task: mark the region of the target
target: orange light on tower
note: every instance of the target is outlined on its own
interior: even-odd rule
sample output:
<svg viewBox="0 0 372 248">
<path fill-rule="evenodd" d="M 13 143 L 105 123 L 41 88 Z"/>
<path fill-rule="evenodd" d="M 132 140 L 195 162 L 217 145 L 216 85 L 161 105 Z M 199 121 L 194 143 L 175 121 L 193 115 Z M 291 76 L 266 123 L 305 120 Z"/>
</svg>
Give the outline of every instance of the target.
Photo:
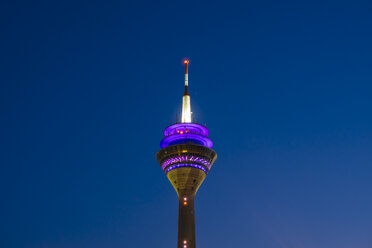
<svg viewBox="0 0 372 248">
<path fill-rule="evenodd" d="M 185 75 L 189 74 L 188 73 L 188 68 L 189 60 L 187 59 L 184 60 L 185 68 Z M 186 85 L 188 85 L 187 81 L 186 83 L 185 81 Z"/>
</svg>

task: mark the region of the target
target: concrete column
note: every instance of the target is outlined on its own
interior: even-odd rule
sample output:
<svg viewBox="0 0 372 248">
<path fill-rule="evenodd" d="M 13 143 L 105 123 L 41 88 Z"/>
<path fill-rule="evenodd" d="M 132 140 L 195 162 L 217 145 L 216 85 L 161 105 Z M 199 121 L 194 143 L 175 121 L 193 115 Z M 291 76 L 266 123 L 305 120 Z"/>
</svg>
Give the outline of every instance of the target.
<svg viewBox="0 0 372 248">
<path fill-rule="evenodd" d="M 178 232 L 178 243 L 177 248 L 194 248 L 196 247 L 195 240 L 195 221 L 194 200 L 194 196 L 180 196 L 179 201 L 179 209 Z"/>
</svg>

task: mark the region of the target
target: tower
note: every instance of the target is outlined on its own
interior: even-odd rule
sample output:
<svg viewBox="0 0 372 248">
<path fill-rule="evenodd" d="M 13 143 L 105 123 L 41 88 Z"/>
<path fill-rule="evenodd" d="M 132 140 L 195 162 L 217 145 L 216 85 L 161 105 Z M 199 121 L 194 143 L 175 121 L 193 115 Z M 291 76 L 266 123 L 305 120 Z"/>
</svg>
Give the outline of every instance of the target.
<svg viewBox="0 0 372 248">
<path fill-rule="evenodd" d="M 191 113 L 190 97 L 188 91 L 188 69 L 189 61 L 185 59 L 185 91 L 183 96 L 182 113 L 182 117 L 181 122 L 168 126 L 164 132 L 164 137 L 161 141 L 160 145 L 161 149 L 156 153 L 156 158 L 177 193 L 179 202 L 178 237 L 177 248 L 195 248 L 195 225 L 194 202 L 196 193 L 217 158 L 216 152 L 212 149 L 213 143 L 209 137 L 209 131 L 205 126 L 192 122 Z"/>
</svg>

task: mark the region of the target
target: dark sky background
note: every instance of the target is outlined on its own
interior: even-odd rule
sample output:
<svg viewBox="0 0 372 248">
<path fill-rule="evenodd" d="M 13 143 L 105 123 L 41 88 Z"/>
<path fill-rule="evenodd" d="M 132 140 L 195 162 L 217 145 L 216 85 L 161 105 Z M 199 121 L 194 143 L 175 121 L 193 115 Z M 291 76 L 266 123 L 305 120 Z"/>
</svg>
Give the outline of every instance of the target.
<svg viewBox="0 0 372 248">
<path fill-rule="evenodd" d="M 274 1 L 100 1 L 10 1 L 0 3 L 0 128 L 0 247 L 16 248 L 176 247 L 178 204 L 175 192 L 155 159 L 164 128 L 180 113 L 184 75 L 183 58 L 190 58 L 190 91 L 193 116 L 207 123 L 219 157 L 198 193 L 196 200 L 197 247 L 312 248 L 372 248 L 372 240 L 372 5 L 371 1 Z"/>
</svg>

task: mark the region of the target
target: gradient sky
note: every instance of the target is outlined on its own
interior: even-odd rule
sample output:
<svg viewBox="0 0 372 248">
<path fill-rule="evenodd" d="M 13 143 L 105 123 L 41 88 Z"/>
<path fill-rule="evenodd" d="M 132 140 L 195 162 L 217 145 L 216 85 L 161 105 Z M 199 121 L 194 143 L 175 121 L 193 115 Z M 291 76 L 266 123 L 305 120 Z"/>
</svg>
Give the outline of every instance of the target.
<svg viewBox="0 0 372 248">
<path fill-rule="evenodd" d="M 50 248 L 143 247 L 170 248 L 176 246 L 178 213 L 177 195 L 155 159 L 164 128 L 180 113 L 183 90 L 183 58 L 190 58 L 189 79 L 193 117 L 207 123 L 219 157 L 198 193 L 196 200 L 196 229 L 197 247 L 212 248 L 371 248 L 372 242 L 372 1 L 240 1 L 140 1 L 9 1 L 0 3 L 0 156 L 0 248 Z"/>
</svg>

